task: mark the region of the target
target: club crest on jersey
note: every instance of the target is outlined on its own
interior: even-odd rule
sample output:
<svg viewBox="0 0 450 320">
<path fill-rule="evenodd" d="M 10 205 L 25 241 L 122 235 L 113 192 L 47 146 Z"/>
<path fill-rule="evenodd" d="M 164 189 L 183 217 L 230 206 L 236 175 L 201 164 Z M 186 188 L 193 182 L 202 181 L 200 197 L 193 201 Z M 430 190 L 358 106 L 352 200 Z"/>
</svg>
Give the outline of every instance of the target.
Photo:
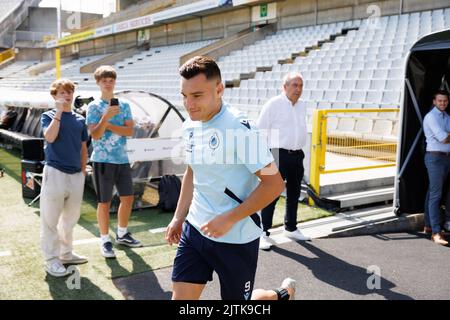
<svg viewBox="0 0 450 320">
<path fill-rule="evenodd" d="M 246 119 L 244 119 L 240 121 L 240 123 L 249 129 L 251 129 L 249 121 Z"/>
<path fill-rule="evenodd" d="M 214 133 L 211 137 L 209 143 L 209 147 L 213 150 L 217 149 L 218 148 L 220 143 L 219 138 L 217 134 L 218 133 Z"/>
<path fill-rule="evenodd" d="M 192 152 L 194 147 L 194 138 L 193 136 L 194 132 L 192 131 L 190 131 L 188 137 L 188 139 L 186 147 L 186 151 L 188 152 Z"/>
</svg>

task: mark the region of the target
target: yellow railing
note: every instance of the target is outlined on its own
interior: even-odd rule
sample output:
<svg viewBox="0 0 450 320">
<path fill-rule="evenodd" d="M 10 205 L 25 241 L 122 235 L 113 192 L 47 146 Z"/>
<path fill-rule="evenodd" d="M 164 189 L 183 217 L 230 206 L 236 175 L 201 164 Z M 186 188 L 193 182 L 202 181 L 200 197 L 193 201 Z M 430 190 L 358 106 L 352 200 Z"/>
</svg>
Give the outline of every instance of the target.
<svg viewBox="0 0 450 320">
<path fill-rule="evenodd" d="M 327 109 L 315 110 L 313 116 L 313 126 L 311 148 L 310 183 L 317 193 L 320 194 L 320 175 L 327 174 L 390 167 L 395 166 L 396 156 L 397 141 L 391 137 L 391 139 L 381 136 L 373 134 L 369 131 L 365 133 L 359 133 L 352 128 L 350 131 L 343 132 L 338 130 L 334 132 L 328 132 L 327 125 L 331 114 L 344 114 L 341 118 L 334 118 L 337 122 L 347 118 L 349 122 L 366 121 L 370 124 L 377 120 L 386 120 L 388 119 L 376 116 L 368 117 L 369 114 L 374 115 L 399 112 L 398 108 L 392 109 Z M 333 157 L 342 157 L 344 161 L 336 168 L 330 167 L 330 159 L 328 158 Z M 360 159 L 364 161 L 357 161 L 354 159 Z M 353 117 L 356 113 L 358 117 Z"/>
<path fill-rule="evenodd" d="M 9 49 L 0 53 L 0 63 L 1 63 L 15 56 L 15 53 L 13 48 Z"/>
</svg>

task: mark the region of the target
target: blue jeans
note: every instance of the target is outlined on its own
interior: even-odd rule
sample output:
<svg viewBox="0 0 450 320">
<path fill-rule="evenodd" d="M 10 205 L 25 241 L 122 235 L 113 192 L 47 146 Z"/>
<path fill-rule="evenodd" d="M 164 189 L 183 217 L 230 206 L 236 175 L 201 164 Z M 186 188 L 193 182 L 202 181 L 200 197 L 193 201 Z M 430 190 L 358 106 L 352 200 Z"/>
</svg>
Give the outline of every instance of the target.
<svg viewBox="0 0 450 320">
<path fill-rule="evenodd" d="M 425 164 L 427 168 L 429 180 L 429 187 L 426 198 L 425 205 L 425 225 L 432 227 L 432 233 L 438 233 L 441 231 L 440 220 L 440 205 L 444 184 L 450 171 L 450 158 L 442 155 L 434 154 L 427 152 L 425 156 Z"/>
</svg>

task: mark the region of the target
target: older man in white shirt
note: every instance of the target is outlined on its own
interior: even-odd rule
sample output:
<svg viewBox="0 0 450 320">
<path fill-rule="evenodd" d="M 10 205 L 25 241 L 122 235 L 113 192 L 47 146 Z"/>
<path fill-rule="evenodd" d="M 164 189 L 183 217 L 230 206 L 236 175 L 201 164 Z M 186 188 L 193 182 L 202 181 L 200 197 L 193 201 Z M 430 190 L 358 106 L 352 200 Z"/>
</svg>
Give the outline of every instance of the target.
<svg viewBox="0 0 450 320">
<path fill-rule="evenodd" d="M 258 120 L 257 125 L 261 132 L 267 133 L 268 144 L 277 162 L 281 174 L 286 183 L 286 210 L 284 220 L 284 235 L 295 240 L 310 240 L 310 238 L 303 235 L 297 227 L 297 217 L 298 201 L 301 190 L 301 183 L 304 173 L 303 161 L 304 157 L 304 153 L 302 149 L 306 144 L 307 131 L 306 124 L 306 108 L 304 101 L 300 100 L 303 87 L 303 80 L 300 73 L 289 73 L 284 77 L 283 84 L 283 93 L 270 99 L 263 107 Z M 260 242 L 260 249 L 265 250 L 269 250 L 273 243 L 269 231 L 272 226 L 273 217 L 275 206 L 279 198 L 277 198 L 272 203 L 262 210 L 262 218 L 264 233 L 261 237 Z"/>
</svg>

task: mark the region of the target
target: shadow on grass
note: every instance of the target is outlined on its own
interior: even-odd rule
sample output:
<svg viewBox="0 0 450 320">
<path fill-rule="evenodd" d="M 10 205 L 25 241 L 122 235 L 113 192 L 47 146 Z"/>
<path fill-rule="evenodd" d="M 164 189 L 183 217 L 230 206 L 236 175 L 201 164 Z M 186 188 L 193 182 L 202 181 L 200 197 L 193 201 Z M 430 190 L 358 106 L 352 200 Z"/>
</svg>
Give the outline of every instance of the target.
<svg viewBox="0 0 450 320">
<path fill-rule="evenodd" d="M 73 273 L 67 277 L 60 278 L 56 278 L 47 274 L 45 280 L 49 287 L 49 291 L 51 295 L 54 300 L 115 300 L 112 296 L 102 290 L 88 279 L 84 277 L 80 277 L 79 281 L 79 285 L 77 288 L 77 281 L 73 278 L 77 275 Z"/>
<path fill-rule="evenodd" d="M 149 229 L 165 227 L 169 224 L 173 216 L 173 213 L 162 213 L 159 209 L 151 209 L 133 210 L 131 214 L 129 228 L 130 232 L 135 233 L 144 232 L 148 232 Z M 97 222 L 96 213 L 97 202 L 95 192 L 89 187 L 85 186 L 82 212 L 78 224 L 95 236 L 99 236 L 98 226 Z M 117 213 L 110 213 L 110 229 L 114 234 L 117 223 Z"/>
</svg>

